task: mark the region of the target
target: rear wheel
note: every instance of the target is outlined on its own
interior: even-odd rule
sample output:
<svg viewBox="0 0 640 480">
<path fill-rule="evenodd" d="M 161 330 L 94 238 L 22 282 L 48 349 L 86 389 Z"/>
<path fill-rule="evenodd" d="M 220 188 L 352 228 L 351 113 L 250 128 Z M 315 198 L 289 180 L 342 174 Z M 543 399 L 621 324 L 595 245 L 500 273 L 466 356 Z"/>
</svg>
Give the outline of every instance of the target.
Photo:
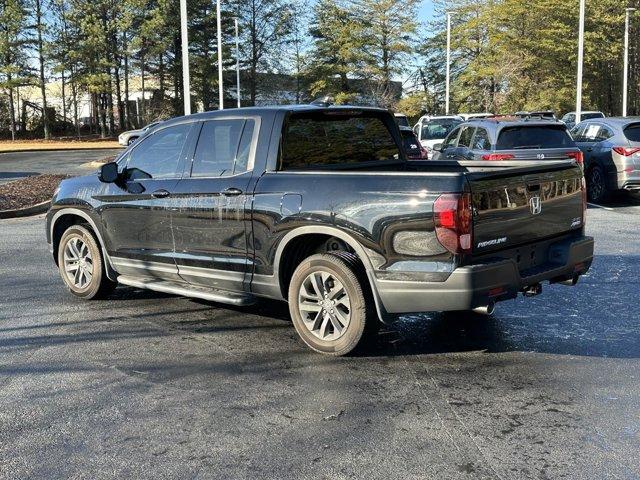
<svg viewBox="0 0 640 480">
<path fill-rule="evenodd" d="M 58 254 L 58 267 L 63 280 L 71 293 L 76 296 L 87 299 L 100 298 L 111 292 L 115 288 L 116 283 L 108 279 L 105 273 L 101 251 L 90 230 L 80 225 L 73 225 L 64 232 L 59 243 Z"/>
<path fill-rule="evenodd" d="M 588 171 L 586 180 L 587 186 L 587 192 L 588 200 L 596 203 L 603 200 L 606 197 L 607 191 L 604 173 L 601 167 L 596 165 Z"/>
<path fill-rule="evenodd" d="M 127 142 L 128 147 L 129 146 L 133 144 L 137 139 L 139 137 L 130 137 Z"/>
<path fill-rule="evenodd" d="M 378 320 L 374 318 L 372 304 L 369 300 L 368 289 L 363 287 L 353 263 L 334 254 L 316 254 L 305 259 L 296 269 L 291 280 L 288 293 L 289 309 L 296 330 L 301 338 L 310 348 L 321 353 L 338 356 L 347 354 L 357 347 L 365 335 L 375 330 Z"/>
</svg>

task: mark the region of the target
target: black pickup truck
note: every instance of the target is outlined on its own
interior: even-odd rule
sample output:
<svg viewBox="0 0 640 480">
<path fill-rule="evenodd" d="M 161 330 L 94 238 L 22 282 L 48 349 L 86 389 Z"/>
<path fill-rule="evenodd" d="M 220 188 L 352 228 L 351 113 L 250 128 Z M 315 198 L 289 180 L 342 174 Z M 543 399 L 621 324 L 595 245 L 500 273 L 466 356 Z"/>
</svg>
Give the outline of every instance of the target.
<svg viewBox="0 0 640 480">
<path fill-rule="evenodd" d="M 593 239 L 584 235 L 585 191 L 581 167 L 571 160 L 494 162 L 472 161 L 407 162 L 394 116 L 385 110 L 353 107 L 284 106 L 269 108 L 246 108 L 197 114 L 164 122 L 140 139 L 113 163 L 105 164 L 97 174 L 65 180 L 56 191 L 47 218 L 47 240 L 66 286 L 73 294 L 87 299 L 103 297 L 119 284 L 244 306 L 264 297 L 288 301 L 293 324 L 303 341 L 315 351 L 336 355 L 349 353 L 382 322 L 391 321 L 401 313 L 473 309 L 490 313 L 497 301 L 540 293 L 542 281 L 572 285 L 589 269 L 593 254 Z"/>
</svg>

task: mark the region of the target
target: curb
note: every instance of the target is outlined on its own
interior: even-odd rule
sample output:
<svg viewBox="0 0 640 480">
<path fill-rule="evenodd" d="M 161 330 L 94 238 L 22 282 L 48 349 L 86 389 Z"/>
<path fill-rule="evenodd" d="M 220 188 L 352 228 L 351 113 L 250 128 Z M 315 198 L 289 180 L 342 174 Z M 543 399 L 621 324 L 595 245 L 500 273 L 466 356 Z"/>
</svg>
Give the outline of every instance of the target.
<svg viewBox="0 0 640 480">
<path fill-rule="evenodd" d="M 19 209 L 9 210 L 0 210 L 0 219 L 14 218 L 34 215 L 44 213 L 49 209 L 51 201 L 49 200 L 29 207 Z"/>
</svg>

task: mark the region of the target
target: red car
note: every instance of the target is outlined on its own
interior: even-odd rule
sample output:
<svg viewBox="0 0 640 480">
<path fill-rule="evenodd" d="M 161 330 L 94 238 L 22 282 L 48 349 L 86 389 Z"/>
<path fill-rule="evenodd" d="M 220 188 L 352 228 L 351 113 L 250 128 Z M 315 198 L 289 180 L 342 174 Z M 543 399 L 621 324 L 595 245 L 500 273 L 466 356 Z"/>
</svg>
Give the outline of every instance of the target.
<svg viewBox="0 0 640 480">
<path fill-rule="evenodd" d="M 413 131 L 410 127 L 399 126 L 407 159 L 410 160 L 428 160 L 428 151 L 423 147 Z"/>
</svg>

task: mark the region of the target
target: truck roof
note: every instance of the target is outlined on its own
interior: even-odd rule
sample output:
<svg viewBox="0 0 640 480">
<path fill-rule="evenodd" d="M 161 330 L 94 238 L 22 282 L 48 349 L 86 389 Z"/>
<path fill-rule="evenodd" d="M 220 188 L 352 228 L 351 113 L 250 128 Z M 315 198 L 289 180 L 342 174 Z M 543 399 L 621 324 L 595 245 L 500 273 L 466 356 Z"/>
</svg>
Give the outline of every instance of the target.
<svg viewBox="0 0 640 480">
<path fill-rule="evenodd" d="M 304 112 L 341 110 L 350 111 L 357 110 L 362 111 L 389 112 L 388 110 L 376 107 L 357 106 L 347 105 L 325 106 L 305 104 L 299 105 L 256 106 L 209 111 L 197 113 L 187 116 L 176 117 L 166 121 L 169 123 L 178 123 L 187 119 L 203 119 L 228 116 L 241 115 L 259 115 L 270 114 L 281 111 L 290 112 Z"/>
</svg>

